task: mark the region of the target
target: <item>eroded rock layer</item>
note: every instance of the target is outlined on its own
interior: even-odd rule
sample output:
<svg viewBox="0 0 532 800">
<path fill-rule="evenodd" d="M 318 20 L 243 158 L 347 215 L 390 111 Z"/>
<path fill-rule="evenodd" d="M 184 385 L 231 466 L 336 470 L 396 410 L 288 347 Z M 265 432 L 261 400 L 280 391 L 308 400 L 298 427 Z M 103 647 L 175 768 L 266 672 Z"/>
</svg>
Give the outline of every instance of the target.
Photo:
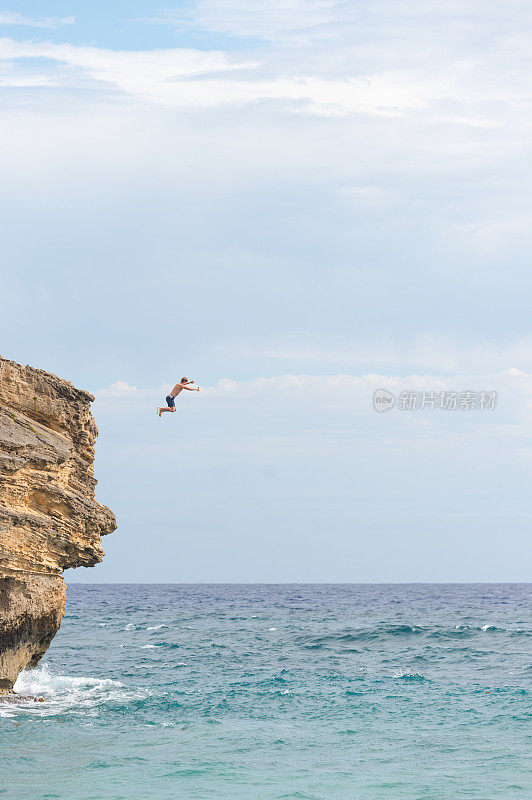
<svg viewBox="0 0 532 800">
<path fill-rule="evenodd" d="M 94 442 L 98 432 L 90 410 L 92 395 L 49 373 L 0 358 L 0 694 L 10 692 L 20 671 L 28 666 L 34 667 L 46 651 L 60 624 L 65 611 L 65 585 L 61 574 L 65 568 L 96 565 L 104 556 L 100 538 L 117 528 L 113 513 L 94 499 L 96 481 L 93 474 Z"/>
</svg>

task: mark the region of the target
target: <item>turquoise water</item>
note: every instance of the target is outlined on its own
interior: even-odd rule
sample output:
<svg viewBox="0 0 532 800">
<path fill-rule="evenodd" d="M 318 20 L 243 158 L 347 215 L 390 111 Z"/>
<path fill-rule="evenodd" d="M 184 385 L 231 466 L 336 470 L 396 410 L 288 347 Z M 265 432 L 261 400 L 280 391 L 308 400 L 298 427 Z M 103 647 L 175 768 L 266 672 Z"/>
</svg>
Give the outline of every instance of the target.
<svg viewBox="0 0 532 800">
<path fill-rule="evenodd" d="M 208 798 L 259 800 L 400 800 L 435 799 L 528 800 L 532 797 L 530 713 L 532 670 L 531 585 L 341 585 L 337 586 L 71 585 L 68 591 L 68 614 L 41 667 L 20 677 L 17 690 L 44 695 L 45 703 L 0 708 L 1 754 L 0 795 L 18 800 L 190 800 Z"/>
</svg>

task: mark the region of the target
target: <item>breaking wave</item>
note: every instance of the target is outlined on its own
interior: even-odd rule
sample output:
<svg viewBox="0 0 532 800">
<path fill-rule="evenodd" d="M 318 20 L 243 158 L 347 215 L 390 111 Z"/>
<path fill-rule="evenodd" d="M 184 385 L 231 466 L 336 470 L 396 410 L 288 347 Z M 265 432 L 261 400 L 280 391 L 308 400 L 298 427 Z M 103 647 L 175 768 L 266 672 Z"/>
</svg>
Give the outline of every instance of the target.
<svg viewBox="0 0 532 800">
<path fill-rule="evenodd" d="M 68 713 L 82 713 L 86 715 L 96 714 L 102 706 L 116 708 L 142 698 L 139 691 L 130 689 L 116 680 L 54 674 L 47 665 L 35 669 L 22 672 L 17 679 L 14 689 L 18 694 L 44 698 L 44 702 L 23 701 L 9 707 L 11 712 L 23 711 L 45 716 Z"/>
</svg>

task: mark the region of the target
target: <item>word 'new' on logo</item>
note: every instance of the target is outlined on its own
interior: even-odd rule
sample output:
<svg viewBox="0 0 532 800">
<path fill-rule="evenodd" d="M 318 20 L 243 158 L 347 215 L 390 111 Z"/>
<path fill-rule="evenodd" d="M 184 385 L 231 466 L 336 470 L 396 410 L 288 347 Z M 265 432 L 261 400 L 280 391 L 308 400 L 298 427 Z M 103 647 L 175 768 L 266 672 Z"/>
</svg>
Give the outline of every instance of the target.
<svg viewBox="0 0 532 800">
<path fill-rule="evenodd" d="M 382 412 L 392 409 L 395 403 L 395 397 L 392 393 L 385 389 L 376 389 L 373 394 L 373 406 L 376 411 Z"/>
</svg>

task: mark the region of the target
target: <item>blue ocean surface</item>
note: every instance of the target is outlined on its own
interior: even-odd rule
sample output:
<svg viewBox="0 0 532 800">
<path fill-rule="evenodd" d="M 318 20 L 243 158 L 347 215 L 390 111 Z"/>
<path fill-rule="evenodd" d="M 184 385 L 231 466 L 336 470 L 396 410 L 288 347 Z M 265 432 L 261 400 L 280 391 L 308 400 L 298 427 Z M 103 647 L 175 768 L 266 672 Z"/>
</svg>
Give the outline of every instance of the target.
<svg viewBox="0 0 532 800">
<path fill-rule="evenodd" d="M 15 800 L 189 800 L 213 798 L 232 800 L 464 800 L 528 800 L 532 799 L 530 690 L 532 678 L 531 585 L 69 585 L 66 617 L 41 666 L 19 677 L 17 691 L 42 695 L 46 702 L 0 706 L 1 767 L 0 796 Z"/>
</svg>

